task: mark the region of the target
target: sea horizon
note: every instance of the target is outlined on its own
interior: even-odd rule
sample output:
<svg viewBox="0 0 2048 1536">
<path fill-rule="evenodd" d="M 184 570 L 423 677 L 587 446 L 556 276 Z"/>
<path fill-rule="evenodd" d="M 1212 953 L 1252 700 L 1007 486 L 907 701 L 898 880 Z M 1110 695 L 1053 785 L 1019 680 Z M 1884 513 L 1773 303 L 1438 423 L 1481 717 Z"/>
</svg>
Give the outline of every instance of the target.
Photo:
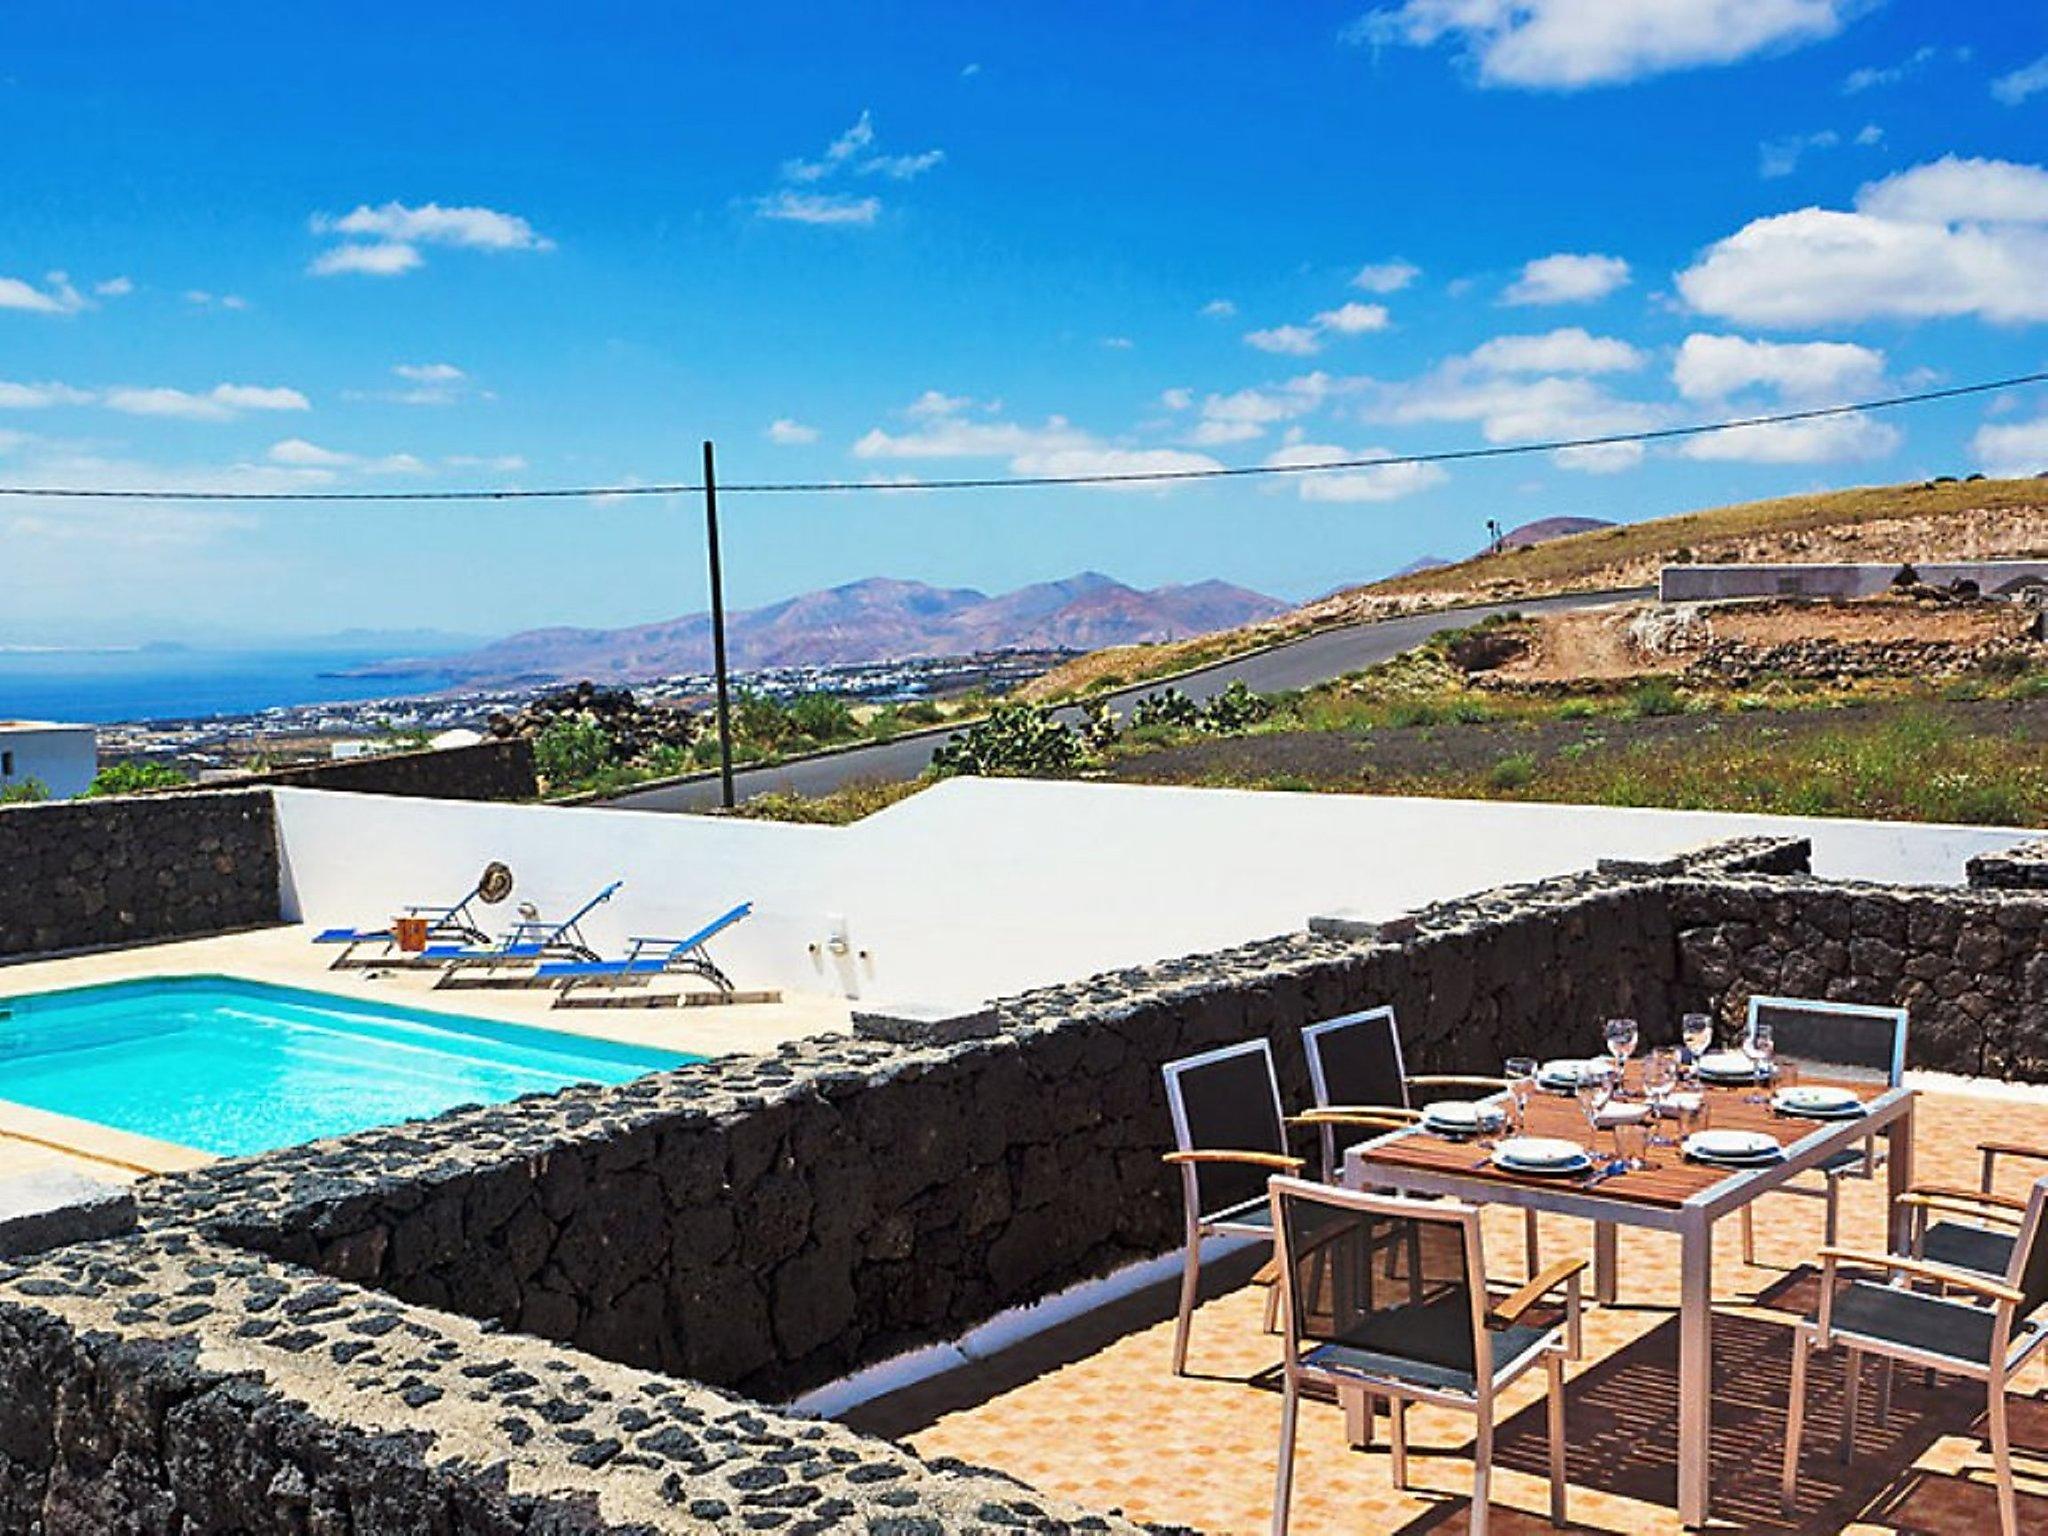
<svg viewBox="0 0 2048 1536">
<path fill-rule="evenodd" d="M 388 658 L 388 649 L 144 645 L 135 647 L 67 648 L 0 647 L 0 718 L 95 724 L 171 721 L 252 714 L 270 708 L 414 698 L 443 691 L 447 678 L 427 670 L 411 678 L 345 676 L 345 670 Z"/>
</svg>

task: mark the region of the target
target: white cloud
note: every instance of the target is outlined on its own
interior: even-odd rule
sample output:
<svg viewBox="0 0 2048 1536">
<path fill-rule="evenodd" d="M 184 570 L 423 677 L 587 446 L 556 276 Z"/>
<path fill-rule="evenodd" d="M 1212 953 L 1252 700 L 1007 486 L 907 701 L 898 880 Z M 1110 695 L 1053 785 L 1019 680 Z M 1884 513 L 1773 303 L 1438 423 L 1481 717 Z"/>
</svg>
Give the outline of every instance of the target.
<svg viewBox="0 0 2048 1536">
<path fill-rule="evenodd" d="M 522 217 L 482 206 L 407 205 L 394 200 L 378 206 L 360 205 L 344 215 L 314 214 L 308 223 L 315 234 L 344 236 L 344 242 L 317 256 L 307 269 L 315 275 L 357 274 L 394 277 L 423 265 L 420 246 L 439 246 L 483 251 L 550 250 L 554 245 Z"/>
<path fill-rule="evenodd" d="M 1247 332 L 1243 339 L 1249 345 L 1259 350 L 1276 354 L 1301 356 L 1312 355 L 1320 351 L 1322 343 L 1318 329 L 1313 326 L 1288 324 Z"/>
<path fill-rule="evenodd" d="M 468 455 L 448 455 L 443 461 L 449 468 L 481 468 L 501 472 L 514 472 L 528 468 L 528 462 L 523 456 L 516 454 L 490 456 Z"/>
<path fill-rule="evenodd" d="M 133 293 L 135 285 L 132 280 L 124 275 L 100 281 L 94 284 L 93 291 L 95 295 L 103 297 L 121 297 Z"/>
<path fill-rule="evenodd" d="M 191 420 L 228 420 L 245 410 L 266 411 L 297 411 L 311 408 L 307 397 L 297 390 L 281 387 L 221 384 L 202 394 L 168 387 L 119 387 L 106 391 L 101 400 L 106 407 L 125 414 Z"/>
<path fill-rule="evenodd" d="M 1489 353 L 1490 342 L 1468 355 L 1451 358 L 1419 379 L 1370 385 L 1362 413 L 1369 419 L 1394 423 L 1476 423 L 1487 444 L 1506 445 L 1640 432 L 1666 424 L 1670 416 L 1663 407 L 1617 397 L 1586 373 L 1528 375 L 1516 368 L 1549 352 L 1553 360 L 1575 365 L 1620 363 L 1609 342 L 1600 338 L 1558 340 L 1553 336 L 1496 339 L 1510 344 Z M 1588 472 L 1611 472 L 1641 459 L 1636 445 L 1601 445 L 1595 448 L 1564 450 L 1556 456 L 1561 467 Z"/>
<path fill-rule="evenodd" d="M 1897 84 L 1922 72 L 1938 56 L 1938 50 L 1931 46 L 1922 46 L 1897 64 L 1886 66 L 1865 66 L 1852 71 L 1842 82 L 1842 92 L 1846 95 L 1859 94 L 1870 89 Z"/>
<path fill-rule="evenodd" d="M 1809 151 L 1834 147 L 1840 143 L 1840 135 L 1832 129 L 1803 134 L 1792 135 L 1759 144 L 1759 175 L 1765 179 L 1778 179 L 1792 175 L 1801 160 Z"/>
<path fill-rule="evenodd" d="M 398 390 L 350 397 L 379 399 L 407 405 L 432 407 L 453 405 L 472 398 L 494 399 L 488 391 L 478 391 L 464 370 L 446 361 L 394 365 L 390 372 L 408 387 Z"/>
<path fill-rule="evenodd" d="M 0 275 L 0 308 L 36 313 L 55 314 L 75 313 L 89 306 L 88 302 L 60 271 L 47 274 L 46 288 L 38 288 L 26 280 Z"/>
<path fill-rule="evenodd" d="M 1159 402 L 1168 410 L 1177 412 L 1189 409 L 1193 403 L 1193 391 L 1183 387 L 1174 387 L 1162 391 Z"/>
<path fill-rule="evenodd" d="M 1509 335 L 1492 338 L 1469 354 L 1470 361 L 1478 367 L 1494 373 L 1595 373 L 1629 371 L 1640 367 L 1645 359 L 1637 348 L 1618 338 L 1593 336 L 1581 327 L 1566 327 L 1535 335 Z"/>
<path fill-rule="evenodd" d="M 1104 348 L 1112 350 L 1131 350 L 1136 346 L 1133 339 L 1127 336 L 1119 335 L 1113 335 L 1101 338 L 1101 344 Z"/>
<path fill-rule="evenodd" d="M 945 151 L 935 148 L 904 154 L 871 153 L 878 143 L 871 111 L 864 109 L 854 124 L 830 142 L 819 159 L 789 159 L 780 167 L 780 179 L 795 186 L 785 186 L 754 200 L 755 212 L 764 219 L 818 226 L 866 227 L 876 223 L 883 206 L 878 197 L 847 192 L 797 190 L 843 176 L 909 182 L 944 163 Z"/>
<path fill-rule="evenodd" d="M 1860 345 L 1837 342 L 1778 343 L 1734 336 L 1694 333 L 1682 343 L 1673 367 L 1673 380 L 1683 398 L 1709 406 L 1715 415 L 1769 414 L 1844 404 L 1877 393 L 1884 383 L 1886 360 L 1882 352 Z M 1696 460 L 1778 463 L 1811 463 L 1882 456 L 1896 448 L 1901 438 L 1894 427 L 1860 414 L 1746 426 L 1686 439 L 1679 452 Z"/>
<path fill-rule="evenodd" d="M 308 271 L 317 276 L 352 274 L 375 276 L 397 276 L 418 268 L 423 264 L 423 258 L 414 246 L 401 243 L 384 244 L 342 244 L 321 253 L 309 264 Z"/>
<path fill-rule="evenodd" d="M 1301 418 L 1318 410 L 1335 395 L 1351 387 L 1318 370 L 1296 377 L 1276 386 L 1243 389 L 1226 394 L 1212 393 L 1203 399 L 1200 422 L 1192 437 L 1198 445 L 1212 446 L 1256 438 L 1272 425 Z"/>
<path fill-rule="evenodd" d="M 799 445 L 815 442 L 819 436 L 818 429 L 790 418 L 776 418 L 766 430 L 766 435 L 773 442 L 783 445 Z"/>
<path fill-rule="evenodd" d="M 1369 263 L 1360 267 L 1350 280 L 1352 286 L 1376 295 L 1387 295 L 1406 289 L 1419 274 L 1421 269 L 1405 261 L 1393 260 L 1380 263 Z"/>
<path fill-rule="evenodd" d="M 92 403 L 96 397 L 92 392 L 55 382 L 24 383 L 0 381 L 0 409 L 38 409 L 61 405 L 80 405 Z"/>
<path fill-rule="evenodd" d="M 1388 501 L 1414 494 L 1444 482 L 1448 477 L 1443 467 L 1434 464 L 1402 463 L 1381 467 L 1301 474 L 1291 477 L 1301 498 L 1306 501 L 1348 503 Z M 1280 448 L 1263 460 L 1267 466 L 1286 467 L 1346 463 L 1358 460 L 1395 457 L 1390 449 L 1375 447 L 1353 450 L 1331 445 L 1302 442 Z"/>
<path fill-rule="evenodd" d="M 2048 470 L 2048 414 L 2027 421 L 1979 426 L 1970 442 L 1977 463 L 1987 475 L 2002 478 L 2017 478 L 2038 475 Z"/>
<path fill-rule="evenodd" d="M 1860 0 L 1405 0 L 1401 5 L 1370 10 L 1346 31 L 1350 40 L 1373 45 L 1429 46 L 1448 40 L 1458 45 L 1485 85 L 1567 90 L 1620 83 L 1693 67 L 1722 64 L 1835 35 L 1861 6 Z"/>
<path fill-rule="evenodd" d="M 1560 253 L 1526 262 L 1517 280 L 1504 292 L 1503 302 L 1513 305 L 1540 305 L 1589 302 L 1601 299 L 1629 282 L 1630 265 L 1622 258 L 1598 254 Z"/>
<path fill-rule="evenodd" d="M 965 414 L 977 403 L 929 391 L 904 410 L 913 427 L 900 433 L 874 427 L 853 444 L 854 456 L 870 460 L 915 460 L 961 458 L 1004 458 L 1013 473 L 1029 475 L 1079 475 L 1171 472 L 1222 467 L 1209 456 L 1177 449 L 1133 447 L 1104 439 L 1055 414 L 1035 427 L 990 416 L 987 406 L 976 417 Z"/>
<path fill-rule="evenodd" d="M 927 389 L 904 408 L 904 415 L 914 420 L 930 419 L 952 415 L 973 407 L 976 403 L 972 398 L 962 395 L 949 395 L 937 390 Z"/>
<path fill-rule="evenodd" d="M 2004 105 L 2018 106 L 2033 96 L 2048 90 L 2048 54 L 2022 67 L 1996 78 L 1990 86 L 1992 97 Z"/>
<path fill-rule="evenodd" d="M 341 467 L 355 462 L 355 456 L 323 448 L 302 438 L 290 438 L 274 443 L 268 451 L 267 457 L 274 463 L 298 467 Z"/>
<path fill-rule="evenodd" d="M 823 226 L 869 226 L 875 222 L 881 210 L 880 200 L 876 197 L 834 193 L 805 193 L 784 189 L 759 199 L 756 206 L 759 216 L 773 220 Z"/>
<path fill-rule="evenodd" d="M 2006 161 L 1948 156 L 1860 188 L 1856 201 L 1859 211 L 1880 219 L 1939 224 L 1973 221 L 1996 223 L 2048 223 L 2048 169 Z"/>
<path fill-rule="evenodd" d="M 206 290 L 191 289 L 184 292 L 183 297 L 186 302 L 196 307 L 239 311 L 247 308 L 247 300 L 233 293 L 216 295 Z"/>
<path fill-rule="evenodd" d="M 431 202 L 413 207 L 393 200 L 377 207 L 362 204 L 344 216 L 315 215 L 312 222 L 313 231 L 407 245 L 439 245 L 482 250 L 549 250 L 554 245 L 521 217 L 481 206 L 444 206 Z"/>
<path fill-rule="evenodd" d="M 1227 318 L 1237 315 L 1237 305 L 1227 298 L 1216 298 L 1205 303 L 1199 312 L 1203 316 L 1209 318 Z"/>
<path fill-rule="evenodd" d="M 944 151 L 935 148 L 914 154 L 878 156 L 862 162 L 858 168 L 858 173 L 864 175 L 880 175 L 892 180 L 903 181 L 910 180 L 940 165 L 945 159 Z"/>
<path fill-rule="evenodd" d="M 1318 313 L 1314 318 L 1314 324 L 1319 330 L 1345 335 L 1353 335 L 1385 330 L 1390 322 L 1389 313 L 1385 305 L 1348 302 L 1333 309 Z"/>
<path fill-rule="evenodd" d="M 1852 212 L 1811 207 L 1755 220 L 1712 246 L 1676 279 L 1679 293 L 1693 309 L 1744 325 L 1795 326 L 1877 318 L 1922 318 L 1973 315 L 1996 322 L 2048 320 L 2048 171 L 2029 164 L 1948 157 L 1863 186 Z"/>
<path fill-rule="evenodd" d="M 426 384 L 448 384 L 463 380 L 466 376 L 463 370 L 456 366 L 445 362 L 422 364 L 406 364 L 394 365 L 391 372 L 398 377 L 412 382 Z"/>
<path fill-rule="evenodd" d="M 1639 465 L 1645 456 L 1645 446 L 1637 441 L 1588 445 L 1558 450 L 1553 456 L 1558 466 L 1584 473 L 1604 475 L 1623 472 Z"/>
<path fill-rule="evenodd" d="M 1733 336 L 1696 333 L 1684 338 L 1673 366 L 1673 381 L 1687 400 L 1724 400 L 1750 388 L 1771 387 L 1796 405 L 1835 404 L 1876 392 L 1883 382 L 1886 360 L 1882 352 L 1861 345 L 1837 342 L 1776 343 Z"/>
</svg>

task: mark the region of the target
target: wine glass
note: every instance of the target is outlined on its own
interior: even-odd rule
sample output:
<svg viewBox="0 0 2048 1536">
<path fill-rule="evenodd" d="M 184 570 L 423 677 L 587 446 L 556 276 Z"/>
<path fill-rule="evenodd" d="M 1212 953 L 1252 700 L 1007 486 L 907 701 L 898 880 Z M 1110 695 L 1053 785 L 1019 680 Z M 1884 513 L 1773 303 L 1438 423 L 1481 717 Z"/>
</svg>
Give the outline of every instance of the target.
<svg viewBox="0 0 2048 1536">
<path fill-rule="evenodd" d="M 1760 1104 L 1769 1101 L 1762 1089 L 1770 1076 L 1775 1049 L 1772 1025 L 1758 1020 L 1744 1034 L 1741 1047 L 1743 1054 L 1751 1063 L 1756 1089 L 1746 1097 L 1746 1102 Z"/>
<path fill-rule="evenodd" d="M 1667 1046 L 1654 1049 L 1645 1060 L 1642 1070 L 1642 1085 L 1651 1110 L 1649 1146 L 1676 1145 L 1675 1141 L 1662 1133 L 1661 1122 L 1668 1112 L 1667 1102 L 1679 1079 L 1679 1053 L 1676 1048 Z"/>
<path fill-rule="evenodd" d="M 1504 1069 L 1508 1090 L 1508 1103 L 1511 1132 L 1521 1134 L 1526 1128 L 1527 1107 L 1534 1090 L 1538 1067 L 1536 1059 L 1525 1057 L 1507 1059 Z"/>
<path fill-rule="evenodd" d="M 1685 1053 L 1682 1067 L 1690 1073 L 1696 1074 L 1698 1061 L 1712 1046 L 1714 1029 L 1712 1016 L 1705 1013 L 1686 1013 L 1681 1018 L 1681 1037 Z"/>
<path fill-rule="evenodd" d="M 1598 1156 L 1597 1137 L 1600 1118 L 1614 1098 L 1617 1086 L 1612 1069 L 1601 1063 L 1587 1062 L 1581 1072 L 1575 1087 L 1575 1097 L 1587 1120 L 1589 1128 L 1588 1154 Z"/>
<path fill-rule="evenodd" d="M 1613 1018 L 1606 1022 L 1604 1033 L 1606 1048 L 1615 1061 L 1615 1077 L 1614 1096 L 1626 1098 L 1625 1081 L 1628 1060 L 1637 1047 L 1639 1036 L 1637 1021 L 1631 1018 Z"/>
</svg>

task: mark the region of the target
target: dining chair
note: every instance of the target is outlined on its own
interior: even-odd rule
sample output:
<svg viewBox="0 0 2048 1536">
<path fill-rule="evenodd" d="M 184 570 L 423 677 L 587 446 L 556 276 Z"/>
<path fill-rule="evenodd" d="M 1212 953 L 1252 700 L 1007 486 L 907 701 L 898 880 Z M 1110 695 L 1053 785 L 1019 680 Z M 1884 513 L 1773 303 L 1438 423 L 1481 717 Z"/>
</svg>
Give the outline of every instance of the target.
<svg viewBox="0 0 2048 1536">
<path fill-rule="evenodd" d="M 1748 1003 L 1746 1029 L 1761 1022 L 1771 1026 L 1776 1059 L 1826 1077 L 1888 1088 L 1898 1087 L 1903 1079 L 1909 1019 L 1905 1008 L 1772 996 L 1752 996 Z M 1774 1192 L 1824 1200 L 1824 1244 L 1833 1246 L 1839 1239 L 1840 1181 L 1847 1178 L 1870 1179 L 1887 1158 L 1873 1134 L 1817 1164 L 1818 1183 L 1790 1181 Z M 1741 1240 L 1744 1263 L 1755 1265 L 1754 1201 L 1741 1206 Z"/>
<path fill-rule="evenodd" d="M 1368 1400 L 1384 1396 L 1390 1404 L 1391 1471 L 1396 1487 L 1408 1486 L 1406 1411 L 1412 1401 L 1453 1408 L 1475 1415 L 1474 1484 L 1470 1530 L 1485 1535 L 1499 1393 L 1538 1364 L 1546 1370 L 1551 1521 L 1562 1526 L 1566 1517 L 1563 1368 L 1580 1350 L 1581 1259 L 1561 1262 L 1509 1294 L 1497 1295 L 1486 1280 L 1479 1208 L 1466 1203 L 1342 1189 L 1286 1175 L 1270 1180 L 1271 1212 L 1283 1299 L 1283 1400 L 1272 1532 L 1284 1536 L 1288 1529 L 1298 1417 L 1304 1388 L 1331 1392 L 1343 1403 L 1353 1445 L 1364 1443 Z M 1554 1320 L 1531 1320 L 1538 1305 L 1562 1291 L 1562 1316 Z"/>
<path fill-rule="evenodd" d="M 1816 1312 L 1795 1326 L 1781 1499 L 1787 1512 L 1794 1510 L 1810 1356 L 1842 1345 L 1848 1354 L 1839 1457 L 1845 1463 L 1853 1456 L 1864 1356 L 1922 1367 L 1985 1383 L 2001 1536 L 2018 1536 L 2019 1528 L 2007 1407 L 2007 1383 L 2048 1340 L 2048 1322 L 2039 1314 L 2048 1297 L 2048 1175 L 2032 1186 L 2007 1264 L 1999 1275 L 1897 1254 L 1869 1254 L 1829 1247 L 1821 1249 L 1820 1303 Z M 1883 1279 L 1841 1279 L 1843 1269 L 1868 1270 Z"/>
<path fill-rule="evenodd" d="M 1324 1180 L 1335 1184 L 1341 1174 L 1338 1132 L 1347 1128 L 1380 1133 L 1399 1121 L 1416 1122 L 1422 1117 L 1413 1100 L 1420 1095 L 1425 1103 L 1446 1096 L 1438 1090 L 1452 1089 L 1491 1095 L 1506 1091 L 1506 1079 L 1463 1075 L 1409 1075 L 1406 1071 L 1398 1024 L 1393 1007 L 1380 1006 L 1310 1025 L 1301 1031 L 1315 1106 L 1290 1122 L 1318 1131 Z M 1536 1211 L 1525 1211 L 1525 1257 L 1529 1275 L 1541 1267 Z"/>
<path fill-rule="evenodd" d="M 1260 1038 L 1166 1063 L 1162 1069 L 1176 1147 L 1164 1160 L 1180 1171 L 1185 1219 L 1185 1254 L 1173 1352 L 1173 1373 L 1184 1374 L 1204 1238 L 1222 1236 L 1271 1240 L 1273 1231 L 1265 1181 L 1273 1174 L 1299 1172 L 1304 1160 L 1290 1155 L 1276 1073 L 1269 1044 Z M 1273 1327 L 1279 1289 L 1268 1272 L 1267 1328 Z"/>
</svg>

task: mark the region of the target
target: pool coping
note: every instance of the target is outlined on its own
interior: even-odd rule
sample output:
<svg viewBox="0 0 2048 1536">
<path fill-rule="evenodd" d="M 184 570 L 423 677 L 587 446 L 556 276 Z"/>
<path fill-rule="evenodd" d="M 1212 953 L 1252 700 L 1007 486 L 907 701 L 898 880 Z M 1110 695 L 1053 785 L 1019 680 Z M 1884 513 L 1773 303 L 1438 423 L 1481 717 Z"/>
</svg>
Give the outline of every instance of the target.
<svg viewBox="0 0 2048 1536">
<path fill-rule="evenodd" d="M 184 1145 L 0 1098 L 0 1136 L 35 1145 L 74 1159 L 112 1167 L 127 1174 L 143 1176 L 196 1170 L 223 1160 L 219 1156 Z"/>
</svg>

